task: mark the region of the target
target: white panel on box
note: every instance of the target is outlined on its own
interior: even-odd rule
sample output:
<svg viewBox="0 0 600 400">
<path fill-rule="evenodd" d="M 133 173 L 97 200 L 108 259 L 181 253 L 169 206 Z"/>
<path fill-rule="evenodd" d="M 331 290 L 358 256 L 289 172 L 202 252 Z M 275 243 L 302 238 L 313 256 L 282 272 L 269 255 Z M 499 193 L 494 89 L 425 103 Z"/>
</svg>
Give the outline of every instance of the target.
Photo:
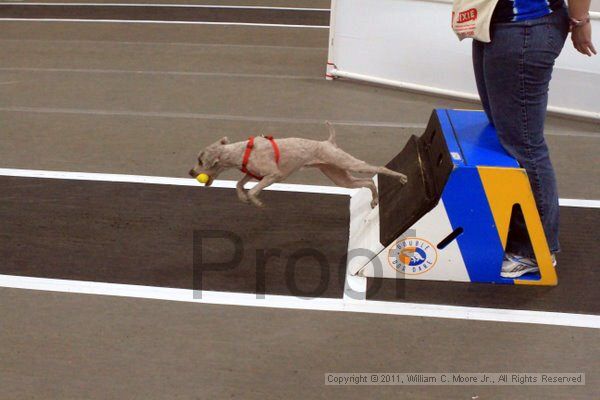
<svg viewBox="0 0 600 400">
<path fill-rule="evenodd" d="M 350 201 L 350 226 L 348 252 L 348 260 L 347 273 L 354 275 L 373 258 L 385 248 L 380 242 L 379 206 L 372 209 L 370 205 L 372 198 L 371 190 L 363 188 L 353 195 Z M 373 179 L 376 186 L 378 185 L 377 175 Z"/>
<path fill-rule="evenodd" d="M 382 251 L 357 273 L 361 276 L 384 278 L 456 281 L 470 282 L 470 279 L 456 239 L 451 242 L 443 249 L 438 249 L 437 245 L 453 232 L 443 201 L 440 201 L 436 206 L 409 229 L 410 235 L 406 237 L 403 235 Z"/>
</svg>

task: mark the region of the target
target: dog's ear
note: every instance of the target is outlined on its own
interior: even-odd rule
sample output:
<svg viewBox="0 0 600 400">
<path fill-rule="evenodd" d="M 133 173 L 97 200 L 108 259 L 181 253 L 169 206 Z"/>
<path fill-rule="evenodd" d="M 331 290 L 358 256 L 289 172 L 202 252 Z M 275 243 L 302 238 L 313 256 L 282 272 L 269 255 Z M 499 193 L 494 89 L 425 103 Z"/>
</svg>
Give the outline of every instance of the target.
<svg viewBox="0 0 600 400">
<path fill-rule="evenodd" d="M 226 137 L 224 137 L 220 139 L 220 144 L 223 145 L 229 144 L 229 139 Z"/>
</svg>

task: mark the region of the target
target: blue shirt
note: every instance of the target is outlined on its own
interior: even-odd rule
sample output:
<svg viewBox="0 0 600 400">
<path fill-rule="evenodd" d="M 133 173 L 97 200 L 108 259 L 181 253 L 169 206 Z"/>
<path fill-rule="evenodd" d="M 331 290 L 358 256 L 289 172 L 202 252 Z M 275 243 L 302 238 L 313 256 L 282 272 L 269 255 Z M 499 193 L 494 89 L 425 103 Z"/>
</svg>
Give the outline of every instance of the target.
<svg viewBox="0 0 600 400">
<path fill-rule="evenodd" d="M 492 20 L 494 22 L 512 22 L 521 21 L 543 17 L 564 6 L 564 0 L 499 0 L 493 15 Z"/>
</svg>

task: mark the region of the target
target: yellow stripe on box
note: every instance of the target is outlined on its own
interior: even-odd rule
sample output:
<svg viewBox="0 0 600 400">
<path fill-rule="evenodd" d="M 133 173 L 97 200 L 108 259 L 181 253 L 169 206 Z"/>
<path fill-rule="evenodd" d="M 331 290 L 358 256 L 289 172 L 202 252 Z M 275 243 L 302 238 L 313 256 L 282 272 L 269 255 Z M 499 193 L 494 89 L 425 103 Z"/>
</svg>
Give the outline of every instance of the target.
<svg viewBox="0 0 600 400">
<path fill-rule="evenodd" d="M 527 174 L 524 169 L 514 168 L 485 167 L 479 166 L 478 170 L 501 240 L 503 248 L 506 248 L 508 233 L 513 206 L 518 203 L 522 210 L 532 246 L 540 271 L 541 279 L 535 280 L 514 279 L 514 284 L 557 286 L 557 275 L 553 265 L 549 248 Z"/>
</svg>

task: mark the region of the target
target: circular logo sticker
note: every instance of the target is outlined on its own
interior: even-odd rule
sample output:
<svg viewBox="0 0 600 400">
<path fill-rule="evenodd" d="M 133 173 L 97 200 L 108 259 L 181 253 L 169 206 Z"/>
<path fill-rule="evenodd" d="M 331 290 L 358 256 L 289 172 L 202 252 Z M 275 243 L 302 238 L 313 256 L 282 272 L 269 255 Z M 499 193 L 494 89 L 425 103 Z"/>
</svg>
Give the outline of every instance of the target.
<svg viewBox="0 0 600 400">
<path fill-rule="evenodd" d="M 399 239 L 390 249 L 388 253 L 388 262 L 390 266 L 400 273 L 411 275 L 415 275 L 425 273 L 434 267 L 437 261 L 437 249 L 429 242 L 423 239 L 414 237 Z"/>
</svg>

